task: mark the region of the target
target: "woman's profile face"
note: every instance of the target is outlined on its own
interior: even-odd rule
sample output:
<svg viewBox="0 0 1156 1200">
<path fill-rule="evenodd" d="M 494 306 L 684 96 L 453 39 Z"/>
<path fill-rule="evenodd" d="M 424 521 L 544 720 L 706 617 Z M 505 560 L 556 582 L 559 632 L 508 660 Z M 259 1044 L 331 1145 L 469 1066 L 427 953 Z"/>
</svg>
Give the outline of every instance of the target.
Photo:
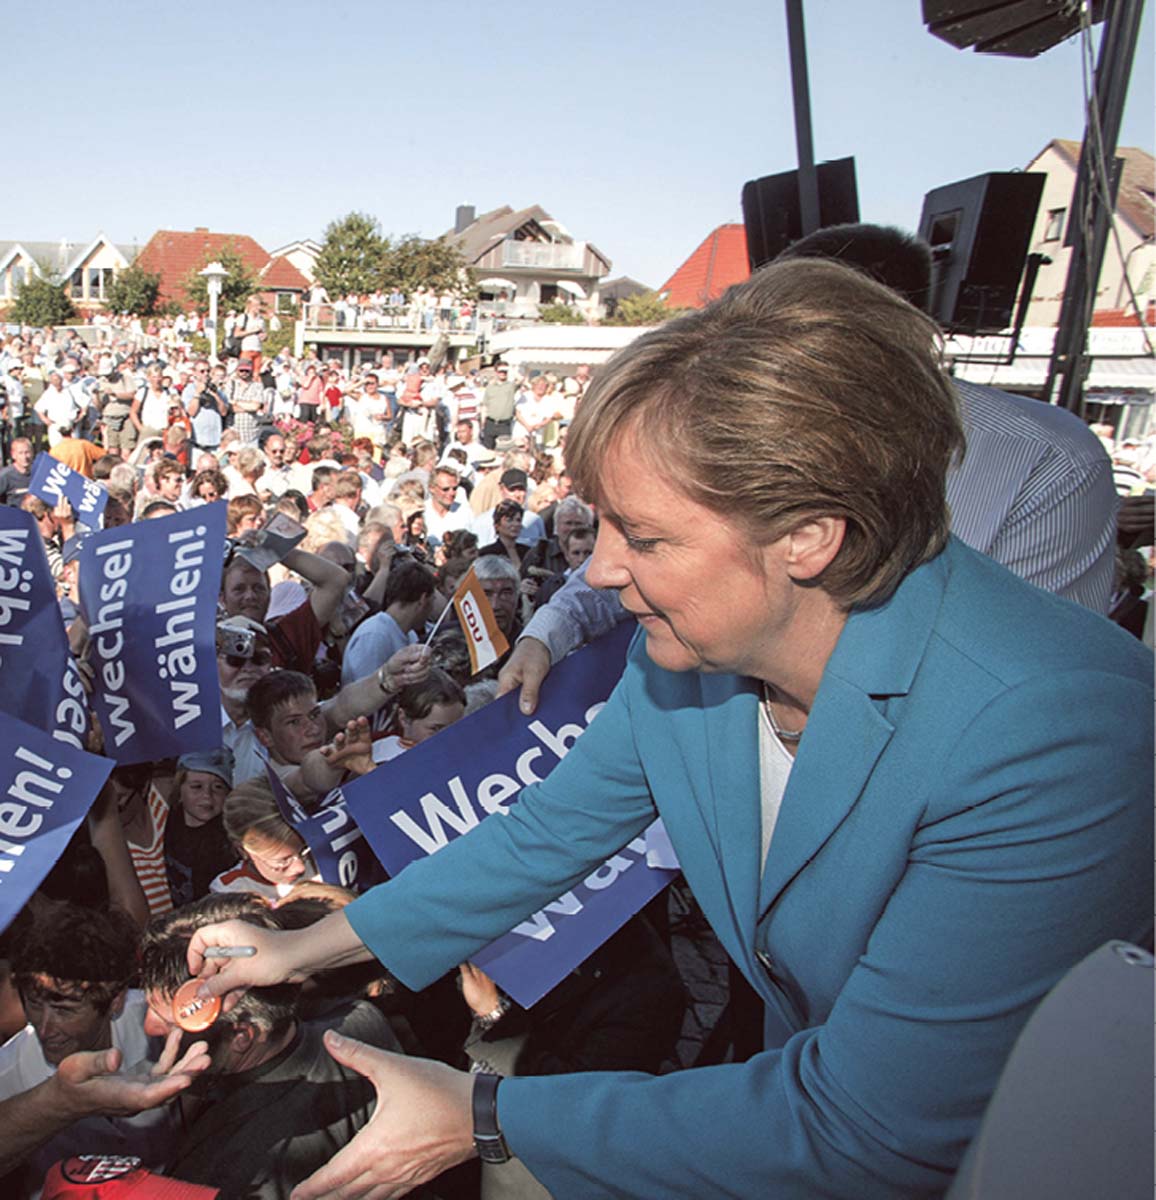
<svg viewBox="0 0 1156 1200">
<path fill-rule="evenodd" d="M 795 589 L 782 562 L 786 538 L 759 549 L 753 547 L 748 533 L 735 523 L 690 499 L 652 468 L 639 470 L 639 462 L 646 462 L 628 435 L 611 445 L 602 470 L 601 525 L 586 577 L 593 587 L 615 587 L 625 608 L 637 617 L 647 636 L 647 652 L 655 663 L 671 671 L 693 670 L 759 675 L 759 665 L 771 657 L 794 612 Z"/>
</svg>

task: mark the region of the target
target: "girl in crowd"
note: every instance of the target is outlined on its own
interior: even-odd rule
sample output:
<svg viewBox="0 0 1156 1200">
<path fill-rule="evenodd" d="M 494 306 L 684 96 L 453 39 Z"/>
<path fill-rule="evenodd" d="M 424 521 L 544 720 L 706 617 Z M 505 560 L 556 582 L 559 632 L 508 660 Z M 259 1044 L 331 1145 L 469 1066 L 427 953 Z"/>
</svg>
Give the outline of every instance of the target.
<svg viewBox="0 0 1156 1200">
<path fill-rule="evenodd" d="M 232 784 L 233 756 L 228 747 L 216 750 L 185 755 L 179 759 L 171 793 L 172 799 L 164 837 L 164 857 L 169 889 L 175 905 L 180 906 L 208 894 L 213 880 L 236 860 L 223 823 L 223 808 Z"/>
<path fill-rule="evenodd" d="M 282 816 L 267 780 L 257 777 L 239 785 L 226 798 L 223 815 L 224 829 L 240 861 L 216 877 L 209 886 L 212 892 L 253 891 L 272 902 L 284 897 L 296 882 L 307 879 L 320 880 L 305 842 L 286 822 Z"/>
<path fill-rule="evenodd" d="M 461 719 L 465 712 L 466 702 L 464 691 L 444 670 L 434 667 L 423 682 L 406 687 L 398 695 L 395 725 L 398 732 L 374 743 L 373 754 L 375 762 L 386 762 L 434 736 L 438 732 Z"/>
</svg>

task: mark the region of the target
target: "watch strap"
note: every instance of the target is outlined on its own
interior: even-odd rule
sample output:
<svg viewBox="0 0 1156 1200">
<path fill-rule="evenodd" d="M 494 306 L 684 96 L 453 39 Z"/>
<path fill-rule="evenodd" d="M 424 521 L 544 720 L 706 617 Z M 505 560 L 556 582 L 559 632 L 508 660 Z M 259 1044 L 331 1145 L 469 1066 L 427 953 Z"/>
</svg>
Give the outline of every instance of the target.
<svg viewBox="0 0 1156 1200">
<path fill-rule="evenodd" d="M 472 1096 L 472 1104 L 475 1147 L 482 1163 L 505 1163 L 512 1157 L 498 1122 L 496 1101 L 497 1091 L 502 1080 L 501 1076 L 483 1072 L 475 1075 Z"/>
</svg>

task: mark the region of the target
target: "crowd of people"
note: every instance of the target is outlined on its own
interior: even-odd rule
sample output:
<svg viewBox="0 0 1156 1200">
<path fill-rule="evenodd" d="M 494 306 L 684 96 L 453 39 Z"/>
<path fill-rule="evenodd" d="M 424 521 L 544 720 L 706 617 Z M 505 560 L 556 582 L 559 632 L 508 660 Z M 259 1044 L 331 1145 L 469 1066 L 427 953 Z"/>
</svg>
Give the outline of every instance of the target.
<svg viewBox="0 0 1156 1200">
<path fill-rule="evenodd" d="M 73 1154 L 130 1154 L 178 1179 L 239 1195 L 282 1198 L 372 1128 L 375 1079 L 349 1041 L 489 1077 L 532 1077 L 596 1071 L 659 1072 L 677 1041 L 686 997 L 660 921 L 639 913 L 533 1009 L 523 1010 L 469 959 L 413 972 L 350 959 L 254 984 L 211 1022 L 188 1022 L 175 995 L 189 976 L 188 957 L 222 921 L 260 947 L 367 907 L 323 875 L 274 794 L 278 784 L 308 809 L 345 781 L 371 773 L 514 688 L 532 714 L 541 682 L 562 657 L 620 621 L 638 616 L 658 668 L 640 668 L 604 736 L 558 785 L 579 810 L 583 763 L 597 789 L 677 790 L 714 752 L 709 736 L 678 726 L 687 743 L 670 758 L 650 722 L 707 703 L 667 682 L 690 669 L 763 678 L 758 752 L 775 801 L 763 797 L 762 859 L 790 842 L 789 773 L 830 726 L 803 737 L 829 646 L 799 667 L 811 690 L 768 667 L 785 649 L 786 612 L 816 645 L 841 621 L 864 632 L 898 587 L 914 622 L 928 565 L 947 561 L 1027 622 L 1031 590 L 983 574 L 962 542 L 1035 584 L 1143 634 L 1145 615 L 1122 600 L 1146 589 L 1150 514 L 1118 537 L 1112 463 L 1094 434 L 1070 415 L 986 388 L 935 383 L 936 418 L 902 433 L 904 454 L 929 438 L 946 464 L 965 436 L 969 452 L 946 473 L 947 513 L 902 569 L 871 559 L 870 538 L 901 538 L 923 500 L 879 501 L 866 476 L 848 482 L 865 535 L 845 535 L 867 585 L 839 584 L 833 517 L 813 517 L 791 534 L 790 578 L 760 592 L 743 574 L 767 549 L 745 521 L 760 504 L 790 514 L 789 487 L 841 492 L 820 437 L 785 420 L 765 455 L 726 404 L 753 383 L 738 358 L 767 336 L 757 293 L 663 343 L 654 334 L 599 386 L 586 366 L 565 378 L 417 359 L 355 367 L 263 350 L 268 321 L 255 300 L 226 328 L 227 354 L 215 363 L 186 349 L 187 320 L 149 348 L 112 325 L 95 341 L 74 330 L 12 330 L 0 337 L 0 377 L 6 382 L 0 501 L 33 514 L 77 656 L 86 652 L 77 581 L 86 530 L 65 500 L 53 507 L 27 490 L 39 449 L 107 489 L 106 528 L 227 502 L 227 545 L 216 632 L 222 745 L 167 761 L 116 767 L 80 832 L 1 942 L 0 1163 L 12 1195 L 35 1195 L 52 1164 Z M 788 1152 L 785 1130 L 734 1168 L 699 1178 L 669 1138 L 691 1142 L 690 1091 L 670 1106 L 672 1125 L 617 1195 L 682 1195 L 660 1161 L 695 1178 L 693 1195 L 740 1195 L 754 1177 L 832 1180 L 825 1139 L 850 1163 L 830 1195 L 921 1193 L 949 1178 L 1021 1017 L 1000 1016 L 980 1069 L 959 1046 L 947 1056 L 968 1082 L 965 1103 L 947 1087 L 926 1101 L 950 1111 L 951 1133 L 906 1111 L 902 1078 L 871 1084 L 871 1042 L 838 1025 L 839 991 L 881 947 L 867 942 L 884 895 L 913 886 L 900 866 L 854 894 L 870 917 L 838 935 L 840 966 L 824 978 L 791 932 L 749 946 L 750 930 L 720 937 L 786 1032 L 774 1050 L 772 1089 L 745 1075 L 742 1096 L 777 1113 L 771 1091 L 790 1090 L 792 1123 L 844 1084 L 895 1121 L 891 1147 L 865 1149 L 857 1119 L 842 1111 L 834 1134 Z M 564 1195 L 608 1194 L 603 1174 L 587 1194 L 573 1190 L 585 1167 L 545 1152 L 530 1111 L 545 1092 L 511 1090 L 510 1116 L 527 1154 L 487 1165 L 482 1185 L 457 1153 L 413 1177 L 428 1196 L 546 1197 L 545 1177 Z M 471 567 L 511 650 L 478 674 L 448 605 Z M 924 337 L 926 321 L 882 286 L 846 283 L 844 268 L 821 264 L 819 283 L 896 321 L 892 337 Z M 435 294 L 413 297 L 405 319 L 461 325 L 469 306 Z M 878 860 L 918 863 L 925 802 Z M 354 322 L 387 319 L 407 298 L 375 295 L 343 301 Z M 586 394 L 610 430 L 616 402 L 649 406 L 600 445 Z M 890 460 L 889 433 L 869 415 L 854 451 Z M 294 534 L 272 567 L 253 564 L 272 520 Z M 483 894 L 499 889 L 512 861 L 492 835 Z M 1035 999 L 1071 956 L 1058 946 L 1024 987 Z M 835 1056 L 784 1065 L 831 1022 Z M 855 831 L 846 828 L 824 872 L 855 873 Z M 616 777 L 613 759 L 635 735 L 646 765 Z M 570 423 L 581 430 L 581 495 L 566 465 Z M 995 703 L 972 661 L 967 704 Z M 348 924 L 376 950 L 376 926 L 354 914 Z M 712 1127 L 716 1158 L 742 1130 Z M 708 1093 L 728 1113 L 727 1080 L 712 1076 Z M 879 1035 L 900 1059 L 904 1021 Z M 574 846 L 603 841 L 574 817 Z M 965 823 L 971 799 L 931 819 Z M 709 879 L 684 842 L 688 881 Z M 990 961 L 992 989 L 1020 986 Z M 630 829 L 652 807 L 631 793 Z M 845 257 L 821 242 L 799 256 Z M 624 1121 L 626 1093 L 603 1093 Z M 647 422 L 670 425 L 650 448 Z M 933 470 L 910 488 L 943 486 Z M 914 904 L 901 938 L 923 918 Z M 763 605 L 783 627 L 763 628 Z M 668 370 L 669 396 L 653 381 Z"/>
<path fill-rule="evenodd" d="M 336 1024 L 374 1045 L 466 1064 L 479 1045 L 511 1071 L 629 1067 L 653 1071 L 670 1056 L 682 1021 L 682 986 L 667 949 L 640 915 L 530 1016 L 469 963 L 417 994 L 365 975 L 334 982 L 321 1006 L 292 994 L 241 1007 L 228 1023 L 245 1047 L 213 1029 L 205 1074 L 186 1095 L 138 1115 L 116 1111 L 150 1103 L 202 1056 L 182 1043 L 176 1056 L 160 1051 L 172 1022 L 173 953 L 154 977 L 149 945 L 183 945 L 197 922 L 232 916 L 282 922 L 298 911 L 316 916 L 352 898 L 321 878 L 303 839 L 287 824 L 271 789 L 271 769 L 300 803 L 315 804 L 343 780 L 368 773 L 495 698 L 498 666 L 475 675 L 457 620 L 444 621 L 428 647 L 424 641 L 472 565 L 508 643 L 592 551 L 594 511 L 571 492 L 562 454 L 566 426 L 591 379 L 587 367 L 568 380 L 514 378 L 504 362 L 470 373 L 420 359 L 403 371 L 389 362 L 348 372 L 338 363 L 261 354 L 258 336 L 237 324 L 237 354 L 214 363 L 165 344 L 139 350 L 131 337 L 90 343 L 78 330 L 20 330 L 0 339 L 0 372 L 7 381 L 0 500 L 33 514 L 76 648 L 83 654 L 84 622 L 78 616 L 78 560 L 88 530 L 65 501 L 53 507 L 29 491 L 34 456 L 42 449 L 107 490 L 104 527 L 167 516 L 223 500 L 230 550 L 223 577 L 217 637 L 223 746 L 168 761 L 115 768 L 81 833 L 4 939 L 10 965 L 3 1032 L 14 1035 L 0 1056 L 1 1165 L 20 1194 L 33 1194 L 53 1162 L 80 1152 L 126 1153 L 231 1194 L 284 1196 L 361 1128 L 372 1109 L 364 1082 L 320 1052 L 319 1029 Z M 316 1128 L 271 1130 L 263 1154 L 220 1155 L 219 1139 L 241 1110 L 267 1106 L 262 1089 L 274 1081 L 299 1098 L 304 1122 L 318 1084 L 332 1090 L 331 1117 Z M 300 525 L 304 537 L 267 572 L 252 567 L 244 553 L 277 514 Z M 118 1050 L 122 1093 L 114 1100 L 92 1082 Z M 438 1194 L 467 1196 L 477 1183 L 450 1178 Z M 613 1033 L 623 1020 L 644 1038 Z M 144 958 L 134 949 L 147 926 Z"/>
</svg>

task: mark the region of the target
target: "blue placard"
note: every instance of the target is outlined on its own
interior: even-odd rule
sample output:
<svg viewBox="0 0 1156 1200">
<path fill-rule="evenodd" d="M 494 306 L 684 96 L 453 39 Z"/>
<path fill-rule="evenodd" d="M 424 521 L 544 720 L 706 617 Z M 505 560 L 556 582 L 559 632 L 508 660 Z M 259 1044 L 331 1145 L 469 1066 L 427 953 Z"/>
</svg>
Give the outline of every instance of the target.
<svg viewBox="0 0 1156 1200">
<path fill-rule="evenodd" d="M 20 718 L 79 749 L 88 730 L 88 716 L 83 686 L 71 655 L 41 535 L 31 512 L 0 506 L 0 679 L 0 711 Z"/>
<path fill-rule="evenodd" d="M 327 794 L 312 813 L 308 812 L 286 787 L 270 763 L 266 763 L 267 778 L 282 817 L 302 838 L 309 848 L 318 872 L 324 882 L 359 893 L 387 880 L 386 874 L 347 807 L 342 790 L 338 788 Z"/>
<path fill-rule="evenodd" d="M 115 765 L 109 759 L 85 753 L 19 720 L 0 718 L 0 931 L 8 926 L 58 859 Z"/>
<path fill-rule="evenodd" d="M 215 631 L 225 535 L 226 503 L 222 501 L 186 512 L 104 531 L 85 539 L 80 558 L 80 607 L 89 629 L 90 661 L 94 669 L 93 704 L 104 730 L 104 752 L 121 764 L 150 761 L 221 745 L 220 693 L 215 646 Z"/>
<path fill-rule="evenodd" d="M 76 521 L 92 529 L 98 528 L 108 500 L 108 492 L 104 487 L 55 459 L 46 452 L 41 452 L 35 459 L 28 490 L 55 508 L 61 498 L 68 500 L 73 510 Z"/>
<path fill-rule="evenodd" d="M 416 859 L 431 854 L 516 801 L 522 786 L 545 778 L 597 715 L 622 673 L 627 647 L 636 627 L 627 622 L 561 663 L 551 672 L 535 717 L 526 719 L 518 710 L 516 693 L 509 694 L 344 788 L 345 802 L 386 869 L 394 876 Z M 556 985 L 672 879 L 677 872 L 647 866 L 645 840 L 640 836 L 569 892 L 473 957 L 522 1006 L 529 1006 Z"/>
</svg>

